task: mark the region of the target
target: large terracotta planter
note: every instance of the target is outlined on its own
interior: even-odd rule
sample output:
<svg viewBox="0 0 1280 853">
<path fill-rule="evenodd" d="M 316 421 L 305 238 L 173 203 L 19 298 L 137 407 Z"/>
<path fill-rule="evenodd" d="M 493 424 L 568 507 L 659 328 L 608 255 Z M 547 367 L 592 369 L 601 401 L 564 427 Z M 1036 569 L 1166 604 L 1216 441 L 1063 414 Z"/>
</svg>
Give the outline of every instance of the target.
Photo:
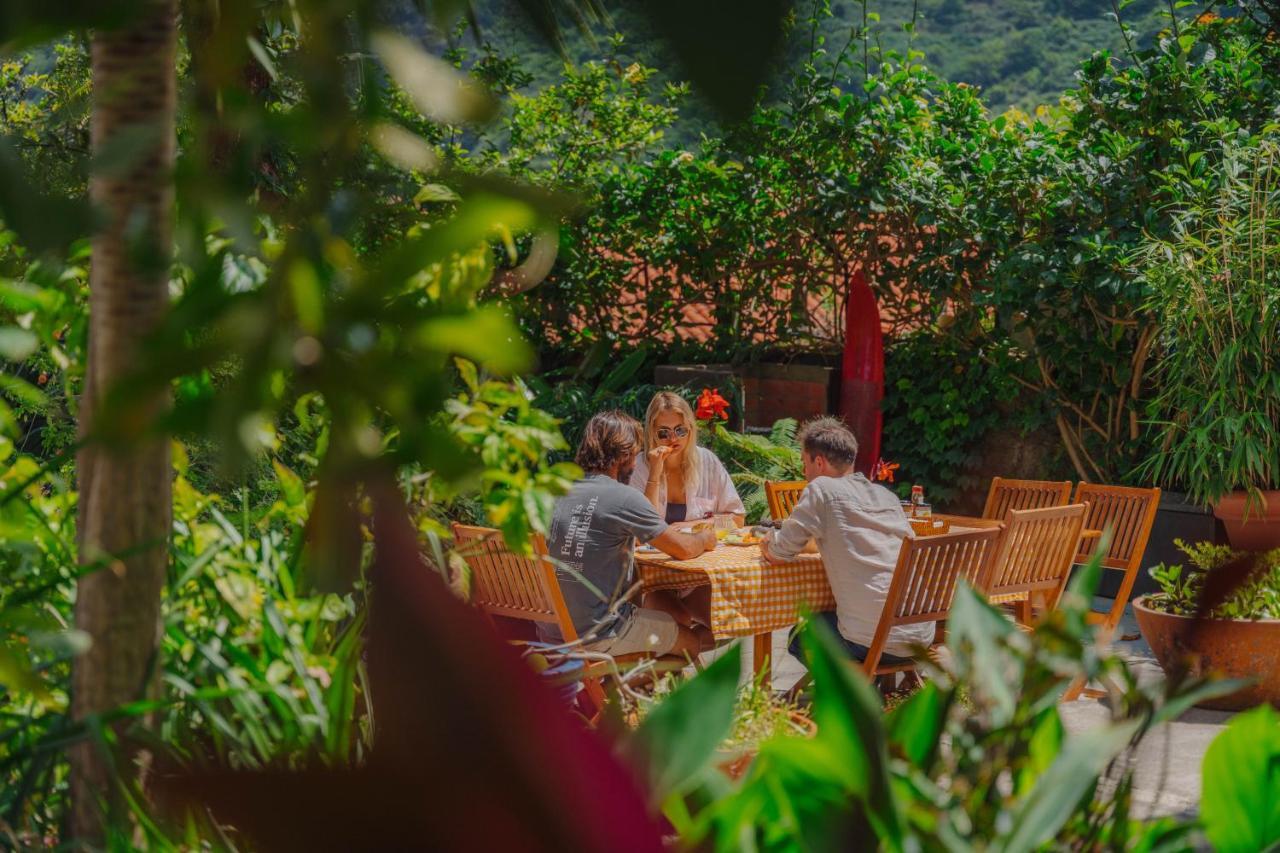
<svg viewBox="0 0 1280 853">
<path fill-rule="evenodd" d="M 1259 551 L 1280 547 L 1280 490 L 1262 491 L 1265 502 L 1265 507 L 1249 506 L 1247 521 L 1245 516 L 1248 497 L 1247 492 L 1239 491 L 1230 493 L 1219 500 L 1213 507 L 1214 515 L 1223 522 L 1231 546 L 1240 550 Z"/>
<path fill-rule="evenodd" d="M 1166 613 L 1149 607 L 1146 595 L 1132 603 L 1140 631 L 1160 664 L 1168 673 L 1182 661 L 1187 661 L 1194 675 L 1216 674 L 1228 678 L 1255 679 L 1255 685 L 1233 694 L 1201 703 L 1200 707 L 1224 710 L 1240 710 L 1268 702 L 1280 709 L 1280 620 L 1194 619 L 1190 617 Z"/>
</svg>

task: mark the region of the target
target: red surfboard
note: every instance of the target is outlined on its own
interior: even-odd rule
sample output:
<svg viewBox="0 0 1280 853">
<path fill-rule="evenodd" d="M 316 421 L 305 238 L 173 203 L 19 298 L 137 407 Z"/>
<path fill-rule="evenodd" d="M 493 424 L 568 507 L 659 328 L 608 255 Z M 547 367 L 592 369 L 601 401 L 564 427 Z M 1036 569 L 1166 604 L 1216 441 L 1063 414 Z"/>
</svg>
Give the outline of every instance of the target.
<svg viewBox="0 0 1280 853">
<path fill-rule="evenodd" d="M 884 388 L 884 356 L 882 330 L 878 304 L 863 272 L 860 268 L 851 278 L 846 301 L 845 320 L 846 338 L 842 362 L 840 400 L 840 414 L 858 439 L 859 449 L 855 469 L 870 477 L 880 456 L 882 421 L 881 404 Z"/>
</svg>

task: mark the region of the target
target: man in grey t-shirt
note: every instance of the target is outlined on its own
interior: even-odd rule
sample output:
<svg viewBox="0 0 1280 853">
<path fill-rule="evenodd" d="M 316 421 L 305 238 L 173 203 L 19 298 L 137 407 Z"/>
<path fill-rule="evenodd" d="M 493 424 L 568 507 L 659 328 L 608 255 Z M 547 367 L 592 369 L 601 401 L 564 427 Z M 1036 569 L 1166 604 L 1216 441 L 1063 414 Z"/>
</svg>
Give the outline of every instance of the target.
<svg viewBox="0 0 1280 853">
<path fill-rule="evenodd" d="M 641 447 L 639 423 L 622 412 L 597 413 L 586 426 L 576 460 L 586 474 L 554 507 L 547 549 L 556 563 L 561 590 L 576 630 L 590 649 L 620 655 L 645 652 L 657 655 L 686 654 L 691 658 L 712 645 L 709 630 L 691 622 L 683 608 L 661 609 L 638 607 L 623 598 L 635 581 L 633 550 L 636 538 L 680 559 L 690 559 L 715 546 L 714 532 L 682 533 L 665 523 L 642 493 L 626 485 Z"/>
</svg>

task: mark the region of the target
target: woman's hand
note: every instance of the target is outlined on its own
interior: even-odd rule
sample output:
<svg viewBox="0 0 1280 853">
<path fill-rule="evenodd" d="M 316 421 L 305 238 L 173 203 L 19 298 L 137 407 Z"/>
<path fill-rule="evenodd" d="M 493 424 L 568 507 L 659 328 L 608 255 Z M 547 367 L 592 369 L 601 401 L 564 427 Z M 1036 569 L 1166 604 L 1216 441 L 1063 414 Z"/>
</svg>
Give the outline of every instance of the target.
<svg viewBox="0 0 1280 853">
<path fill-rule="evenodd" d="M 664 470 L 666 458 L 672 453 L 672 447 L 665 445 L 658 445 L 648 451 L 646 455 L 649 468 L 649 475 L 652 480 L 658 472 Z"/>
</svg>

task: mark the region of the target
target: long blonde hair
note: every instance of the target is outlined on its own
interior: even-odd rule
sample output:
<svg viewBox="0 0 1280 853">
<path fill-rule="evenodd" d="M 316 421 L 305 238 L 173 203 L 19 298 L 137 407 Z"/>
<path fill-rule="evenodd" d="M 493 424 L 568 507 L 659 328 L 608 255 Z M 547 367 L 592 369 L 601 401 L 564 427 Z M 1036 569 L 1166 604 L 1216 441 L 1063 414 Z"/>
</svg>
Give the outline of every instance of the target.
<svg viewBox="0 0 1280 853">
<path fill-rule="evenodd" d="M 681 462 L 682 476 L 685 485 L 686 501 L 696 493 L 700 478 L 699 452 L 697 443 L 698 431 L 694 413 L 687 401 L 677 394 L 669 391 L 663 391 L 656 393 L 647 409 L 645 417 L 645 434 L 646 450 L 650 450 L 658 445 L 656 419 L 663 412 L 673 411 L 680 414 L 684 425 L 689 431 L 688 439 Z"/>
</svg>

